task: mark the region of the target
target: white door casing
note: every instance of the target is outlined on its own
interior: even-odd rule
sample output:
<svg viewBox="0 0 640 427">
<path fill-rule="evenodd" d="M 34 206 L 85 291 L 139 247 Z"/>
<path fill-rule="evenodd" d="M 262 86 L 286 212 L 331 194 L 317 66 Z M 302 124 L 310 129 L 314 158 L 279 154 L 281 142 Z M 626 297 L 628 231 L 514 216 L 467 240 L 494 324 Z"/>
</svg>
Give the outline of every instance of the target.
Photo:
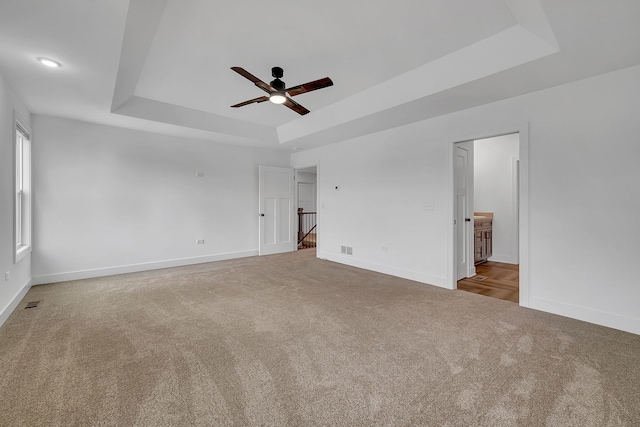
<svg viewBox="0 0 640 427">
<path fill-rule="evenodd" d="M 294 184 L 294 169 L 265 166 L 259 166 L 259 254 L 263 255 L 294 251 L 296 247 L 294 212 L 295 203 Z"/>
<path fill-rule="evenodd" d="M 519 158 L 512 158 L 512 190 L 513 194 L 512 198 L 513 204 L 514 228 L 513 233 L 514 238 L 512 244 L 514 256 L 513 262 L 519 265 L 519 216 L 520 196 L 519 192 L 520 182 L 520 162 Z"/>
</svg>

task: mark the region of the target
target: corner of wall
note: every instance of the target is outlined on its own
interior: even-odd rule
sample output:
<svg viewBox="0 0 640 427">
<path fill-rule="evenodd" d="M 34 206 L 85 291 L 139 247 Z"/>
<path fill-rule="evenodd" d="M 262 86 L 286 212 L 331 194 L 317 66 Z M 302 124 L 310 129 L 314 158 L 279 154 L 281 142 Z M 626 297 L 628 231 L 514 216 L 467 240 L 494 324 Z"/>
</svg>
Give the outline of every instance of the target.
<svg viewBox="0 0 640 427">
<path fill-rule="evenodd" d="M 30 289 L 32 285 L 32 281 L 31 279 L 25 283 L 20 290 L 15 296 L 0 312 L 0 328 L 5 323 L 21 301 Z"/>
<path fill-rule="evenodd" d="M 16 118 L 20 119 L 25 126 L 31 126 L 31 115 L 22 102 L 13 91 L 4 77 L 0 73 L 0 135 L 7 136 L 0 139 L 0 201 L 0 241 L 4 242 L 0 250 L 0 272 L 4 274 L 9 273 L 10 277 L 3 281 L 0 290 L 0 326 L 5 322 L 30 288 L 32 283 L 31 260 L 31 254 L 27 255 L 22 259 L 15 263 L 15 246 L 8 243 L 14 241 L 14 201 L 15 194 L 13 173 L 15 154 L 14 144 L 15 124 Z"/>
</svg>

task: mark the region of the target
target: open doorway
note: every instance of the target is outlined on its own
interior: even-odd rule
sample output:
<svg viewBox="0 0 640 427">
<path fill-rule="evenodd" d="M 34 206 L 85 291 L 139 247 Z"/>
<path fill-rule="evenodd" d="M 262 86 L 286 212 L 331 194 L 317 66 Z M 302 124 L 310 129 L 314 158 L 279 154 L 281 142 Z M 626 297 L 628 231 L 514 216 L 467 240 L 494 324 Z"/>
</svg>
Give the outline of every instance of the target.
<svg viewBox="0 0 640 427">
<path fill-rule="evenodd" d="M 520 273 L 519 269 L 520 215 L 520 137 L 519 132 L 500 136 L 457 143 L 455 149 L 454 180 L 456 207 L 456 245 L 457 285 L 458 289 L 518 303 L 520 299 Z"/>
<path fill-rule="evenodd" d="M 310 168 L 299 169 L 295 171 L 295 175 L 297 198 L 297 219 L 298 225 L 297 229 L 298 249 L 317 248 L 317 167 L 308 167 Z"/>
</svg>

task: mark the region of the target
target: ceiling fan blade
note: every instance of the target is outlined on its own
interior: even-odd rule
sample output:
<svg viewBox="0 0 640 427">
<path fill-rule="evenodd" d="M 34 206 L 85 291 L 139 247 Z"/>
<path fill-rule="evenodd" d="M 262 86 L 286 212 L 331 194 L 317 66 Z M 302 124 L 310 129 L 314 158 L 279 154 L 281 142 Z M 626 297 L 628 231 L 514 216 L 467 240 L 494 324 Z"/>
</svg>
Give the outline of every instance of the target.
<svg viewBox="0 0 640 427">
<path fill-rule="evenodd" d="M 294 96 L 308 92 L 327 87 L 334 85 L 331 79 L 327 77 L 321 79 L 310 82 L 296 86 L 286 89 L 286 91 L 290 96 Z"/>
<path fill-rule="evenodd" d="M 233 105 L 230 107 L 236 108 L 240 107 L 254 103 L 260 103 L 269 100 L 269 96 L 263 96 L 261 97 L 255 98 L 244 102 Z"/>
<path fill-rule="evenodd" d="M 276 90 L 268 84 L 258 78 L 247 71 L 240 67 L 231 67 L 231 69 L 246 78 L 254 83 L 258 87 L 268 93 L 274 92 Z"/>
<path fill-rule="evenodd" d="M 308 114 L 310 111 L 301 105 L 291 99 L 287 97 L 286 101 L 282 104 L 285 105 L 285 106 L 302 115 Z"/>
</svg>

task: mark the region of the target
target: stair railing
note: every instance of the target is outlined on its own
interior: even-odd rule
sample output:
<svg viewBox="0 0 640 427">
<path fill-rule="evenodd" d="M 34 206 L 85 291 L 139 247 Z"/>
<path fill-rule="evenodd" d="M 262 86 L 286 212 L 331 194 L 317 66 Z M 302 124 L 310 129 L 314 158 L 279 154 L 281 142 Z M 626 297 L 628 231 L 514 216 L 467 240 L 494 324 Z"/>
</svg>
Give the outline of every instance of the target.
<svg viewBox="0 0 640 427">
<path fill-rule="evenodd" d="M 305 248 L 316 247 L 316 234 L 314 231 L 317 225 L 316 220 L 316 212 L 304 212 L 302 208 L 298 208 L 298 246 Z"/>
</svg>

